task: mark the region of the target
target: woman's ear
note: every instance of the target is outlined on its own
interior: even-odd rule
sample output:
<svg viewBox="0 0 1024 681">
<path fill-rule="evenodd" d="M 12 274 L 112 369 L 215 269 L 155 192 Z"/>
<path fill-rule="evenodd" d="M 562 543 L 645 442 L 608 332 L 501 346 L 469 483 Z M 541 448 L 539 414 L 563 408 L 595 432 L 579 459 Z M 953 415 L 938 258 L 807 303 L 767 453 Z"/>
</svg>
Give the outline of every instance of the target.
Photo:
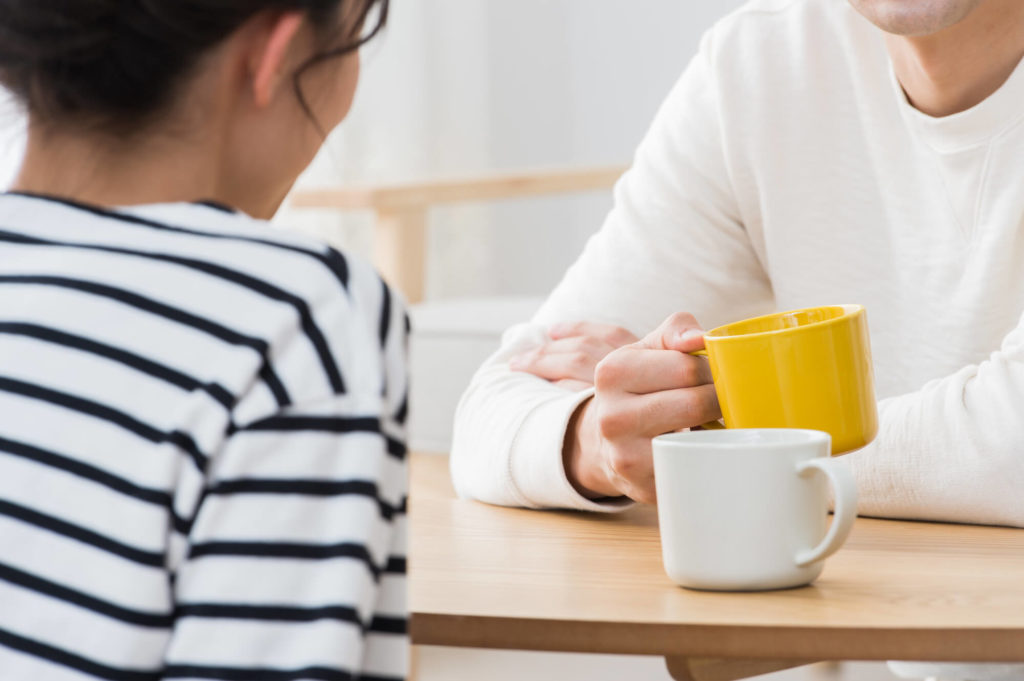
<svg viewBox="0 0 1024 681">
<path fill-rule="evenodd" d="M 265 30 L 263 44 L 254 50 L 251 63 L 253 76 L 252 85 L 254 99 L 257 106 L 263 108 L 268 107 L 284 81 L 289 79 L 291 72 L 289 65 L 289 52 L 304 21 L 305 14 L 301 12 L 285 12 L 276 16 Z"/>
</svg>

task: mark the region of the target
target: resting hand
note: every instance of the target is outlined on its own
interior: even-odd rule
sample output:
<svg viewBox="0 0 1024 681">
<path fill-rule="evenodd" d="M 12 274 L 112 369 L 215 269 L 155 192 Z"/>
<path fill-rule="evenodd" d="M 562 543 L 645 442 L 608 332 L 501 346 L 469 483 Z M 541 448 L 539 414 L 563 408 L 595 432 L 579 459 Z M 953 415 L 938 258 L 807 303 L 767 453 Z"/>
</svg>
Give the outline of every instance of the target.
<svg viewBox="0 0 1024 681">
<path fill-rule="evenodd" d="M 644 339 L 612 351 L 597 364 L 595 375 L 596 395 L 577 410 L 567 431 L 564 449 L 566 472 L 576 488 L 589 497 L 627 496 L 637 501 L 651 503 L 656 501 L 651 443 L 651 438 L 664 433 L 699 425 L 720 418 L 721 414 L 707 359 L 685 354 L 703 348 L 703 334 L 693 315 L 679 313 L 672 316 Z"/>
<path fill-rule="evenodd" d="M 593 386 L 595 366 L 615 349 L 637 341 L 637 337 L 625 329 L 611 325 L 585 322 L 577 322 L 556 325 L 549 330 L 550 341 L 532 351 L 511 359 L 510 366 L 512 370 L 530 373 L 570 390 L 583 390 Z"/>
</svg>

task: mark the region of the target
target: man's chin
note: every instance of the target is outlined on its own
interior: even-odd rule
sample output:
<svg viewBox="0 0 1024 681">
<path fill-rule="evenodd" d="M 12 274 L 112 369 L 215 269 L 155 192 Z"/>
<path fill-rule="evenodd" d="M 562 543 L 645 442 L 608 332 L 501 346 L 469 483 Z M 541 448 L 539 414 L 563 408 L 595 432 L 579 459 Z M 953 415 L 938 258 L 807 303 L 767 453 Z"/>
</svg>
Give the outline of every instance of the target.
<svg viewBox="0 0 1024 681">
<path fill-rule="evenodd" d="M 937 33 L 960 22 L 984 0 L 849 0 L 851 5 L 862 15 L 882 30 L 895 35 L 908 36 L 921 36 Z"/>
</svg>

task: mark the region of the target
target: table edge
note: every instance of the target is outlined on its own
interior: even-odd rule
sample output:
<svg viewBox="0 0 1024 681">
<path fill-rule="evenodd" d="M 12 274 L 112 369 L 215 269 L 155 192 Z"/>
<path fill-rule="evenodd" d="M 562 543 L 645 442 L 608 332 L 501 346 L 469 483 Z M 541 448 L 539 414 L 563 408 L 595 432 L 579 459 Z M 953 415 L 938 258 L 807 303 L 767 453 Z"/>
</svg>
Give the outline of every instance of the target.
<svg viewBox="0 0 1024 681">
<path fill-rule="evenodd" d="M 917 660 L 963 662 L 1024 662 L 1024 630 L 1017 628 L 884 628 L 773 626 L 698 625 L 444 615 L 413 613 L 409 624 L 413 644 L 482 648 L 617 654 L 775 659 L 874 660 Z"/>
</svg>

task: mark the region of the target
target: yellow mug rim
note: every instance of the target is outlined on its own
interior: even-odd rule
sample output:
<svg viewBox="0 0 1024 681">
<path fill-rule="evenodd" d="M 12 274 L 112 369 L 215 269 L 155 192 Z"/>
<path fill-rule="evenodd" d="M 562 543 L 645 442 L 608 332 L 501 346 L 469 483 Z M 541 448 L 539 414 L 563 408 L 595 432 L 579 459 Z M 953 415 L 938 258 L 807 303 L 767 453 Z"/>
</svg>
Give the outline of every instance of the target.
<svg viewBox="0 0 1024 681">
<path fill-rule="evenodd" d="M 839 305 L 830 305 L 814 306 L 773 313 L 736 321 L 715 328 L 705 333 L 704 337 L 706 341 L 720 342 L 748 340 L 760 337 L 776 336 L 798 332 L 804 329 L 816 328 L 840 323 L 847 320 L 851 317 L 864 314 L 865 306 L 857 304 L 843 304 Z M 838 316 L 823 320 L 797 326 L 758 332 L 740 334 L 714 335 L 729 327 L 741 323 L 759 321 L 791 314 L 830 308 L 843 308 L 843 313 Z"/>
</svg>

